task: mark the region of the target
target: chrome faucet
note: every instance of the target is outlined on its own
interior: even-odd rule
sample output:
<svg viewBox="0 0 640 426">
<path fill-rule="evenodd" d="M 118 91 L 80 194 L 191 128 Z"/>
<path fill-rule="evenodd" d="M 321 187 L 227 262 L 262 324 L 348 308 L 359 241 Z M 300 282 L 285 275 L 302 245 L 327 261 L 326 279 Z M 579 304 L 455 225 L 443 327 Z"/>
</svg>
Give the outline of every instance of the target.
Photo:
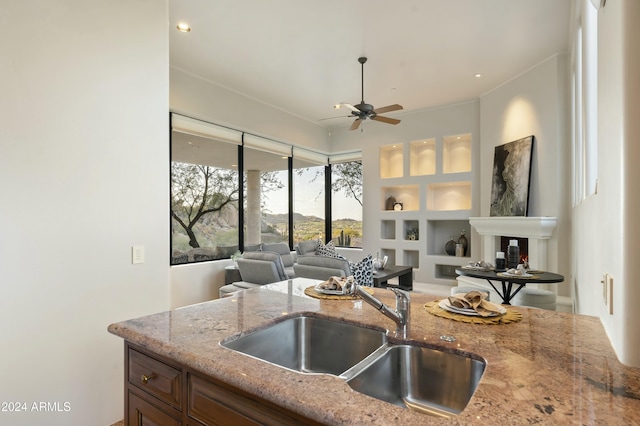
<svg viewBox="0 0 640 426">
<path fill-rule="evenodd" d="M 394 310 L 370 294 L 359 285 L 354 283 L 347 288 L 347 292 L 350 294 L 359 296 L 363 300 L 377 309 L 383 314 L 394 321 L 397 326 L 396 332 L 401 333 L 403 338 L 407 338 L 407 333 L 409 328 L 410 312 L 410 293 L 406 291 L 395 288 L 388 288 L 395 293 L 396 299 L 396 309 Z"/>
</svg>

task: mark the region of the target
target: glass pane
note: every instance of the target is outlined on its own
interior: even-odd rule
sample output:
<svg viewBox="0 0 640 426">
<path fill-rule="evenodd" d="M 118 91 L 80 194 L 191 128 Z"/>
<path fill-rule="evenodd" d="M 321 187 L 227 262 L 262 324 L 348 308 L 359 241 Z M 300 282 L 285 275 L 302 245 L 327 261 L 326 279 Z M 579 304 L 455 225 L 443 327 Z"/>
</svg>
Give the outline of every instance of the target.
<svg viewBox="0 0 640 426">
<path fill-rule="evenodd" d="M 325 167 L 310 164 L 294 158 L 293 168 L 294 198 L 294 226 L 293 241 L 294 247 L 301 241 L 316 239 L 324 240 L 325 224 Z"/>
<path fill-rule="evenodd" d="M 331 168 L 332 178 L 332 240 L 336 246 L 349 247 L 362 247 L 362 161 L 354 161 L 345 163 L 333 164 Z"/>
<path fill-rule="evenodd" d="M 237 145 L 172 131 L 171 196 L 171 264 L 176 264 L 218 259 L 230 257 L 238 248 L 238 194 Z"/>
<path fill-rule="evenodd" d="M 245 227 L 245 250 L 249 249 L 262 243 L 288 242 L 289 235 L 288 222 L 288 157 L 244 147 L 244 157 L 245 179 L 244 185 L 245 203 L 245 215 L 244 219 Z"/>
</svg>

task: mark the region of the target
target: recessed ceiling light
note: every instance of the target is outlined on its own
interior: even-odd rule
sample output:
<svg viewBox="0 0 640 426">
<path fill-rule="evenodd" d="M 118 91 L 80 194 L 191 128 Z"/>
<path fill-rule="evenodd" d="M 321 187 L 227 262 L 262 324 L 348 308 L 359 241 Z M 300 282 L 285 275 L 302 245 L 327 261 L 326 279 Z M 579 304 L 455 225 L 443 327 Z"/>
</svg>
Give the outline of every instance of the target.
<svg viewBox="0 0 640 426">
<path fill-rule="evenodd" d="M 177 29 L 182 32 L 190 32 L 191 30 L 190 26 L 186 23 L 182 22 L 177 25 Z"/>
<path fill-rule="evenodd" d="M 473 76 L 477 78 L 483 77 L 482 76 L 482 75 L 483 74 L 477 73 Z"/>
</svg>

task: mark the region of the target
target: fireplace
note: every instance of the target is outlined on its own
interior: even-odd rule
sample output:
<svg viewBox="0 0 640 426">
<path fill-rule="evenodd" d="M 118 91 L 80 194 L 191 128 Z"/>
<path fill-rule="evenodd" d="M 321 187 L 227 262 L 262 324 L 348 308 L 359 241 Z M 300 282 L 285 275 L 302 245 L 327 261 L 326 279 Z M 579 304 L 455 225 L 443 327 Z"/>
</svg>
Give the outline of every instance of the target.
<svg viewBox="0 0 640 426">
<path fill-rule="evenodd" d="M 556 217 L 473 217 L 469 219 L 471 225 L 481 237 L 482 245 L 482 259 L 495 264 L 495 256 L 497 251 L 506 251 L 506 245 L 502 246 L 504 237 L 508 246 L 508 239 L 518 239 L 522 257 L 523 252 L 524 240 L 526 240 L 526 253 L 530 267 L 542 270 L 548 270 L 547 246 L 557 222 Z M 533 288 L 538 287 L 534 283 Z"/>
<path fill-rule="evenodd" d="M 511 240 L 517 240 L 519 249 L 520 256 L 519 263 L 528 262 L 528 238 L 515 237 L 511 236 L 500 236 L 500 251 L 505 252 L 505 259 L 507 255 L 507 248 Z"/>
</svg>

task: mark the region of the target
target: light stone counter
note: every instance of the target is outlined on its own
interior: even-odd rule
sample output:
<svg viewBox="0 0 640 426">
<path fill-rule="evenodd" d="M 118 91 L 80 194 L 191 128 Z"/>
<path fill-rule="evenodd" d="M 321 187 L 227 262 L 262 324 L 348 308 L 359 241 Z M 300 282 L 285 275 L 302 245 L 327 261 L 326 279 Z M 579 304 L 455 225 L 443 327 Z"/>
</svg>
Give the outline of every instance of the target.
<svg viewBox="0 0 640 426">
<path fill-rule="evenodd" d="M 315 281 L 299 279 L 238 293 L 235 296 L 109 325 L 110 332 L 138 345 L 325 424 L 409 425 L 416 424 L 640 424 L 640 369 L 625 367 L 619 363 L 598 318 L 517 307 L 524 315 L 522 322 L 503 325 L 483 325 L 467 324 L 433 316 L 424 310 L 423 305 L 436 297 L 412 292 L 411 342 L 451 351 L 460 351 L 476 354 L 486 359 L 487 366 L 476 392 L 463 412 L 451 420 L 435 418 L 383 402 L 354 391 L 341 379 L 328 375 L 308 375 L 294 372 L 252 358 L 220 346 L 219 342 L 227 337 L 267 325 L 282 317 L 302 313 L 336 318 L 344 321 L 395 330 L 395 324 L 369 305 L 359 300 L 318 300 L 304 295 L 304 289 Z M 394 299 L 392 291 L 375 288 L 375 296 L 393 307 Z M 438 338 L 444 334 L 455 336 L 456 342 L 446 343 Z M 391 331 L 389 341 L 397 344 Z"/>
</svg>

